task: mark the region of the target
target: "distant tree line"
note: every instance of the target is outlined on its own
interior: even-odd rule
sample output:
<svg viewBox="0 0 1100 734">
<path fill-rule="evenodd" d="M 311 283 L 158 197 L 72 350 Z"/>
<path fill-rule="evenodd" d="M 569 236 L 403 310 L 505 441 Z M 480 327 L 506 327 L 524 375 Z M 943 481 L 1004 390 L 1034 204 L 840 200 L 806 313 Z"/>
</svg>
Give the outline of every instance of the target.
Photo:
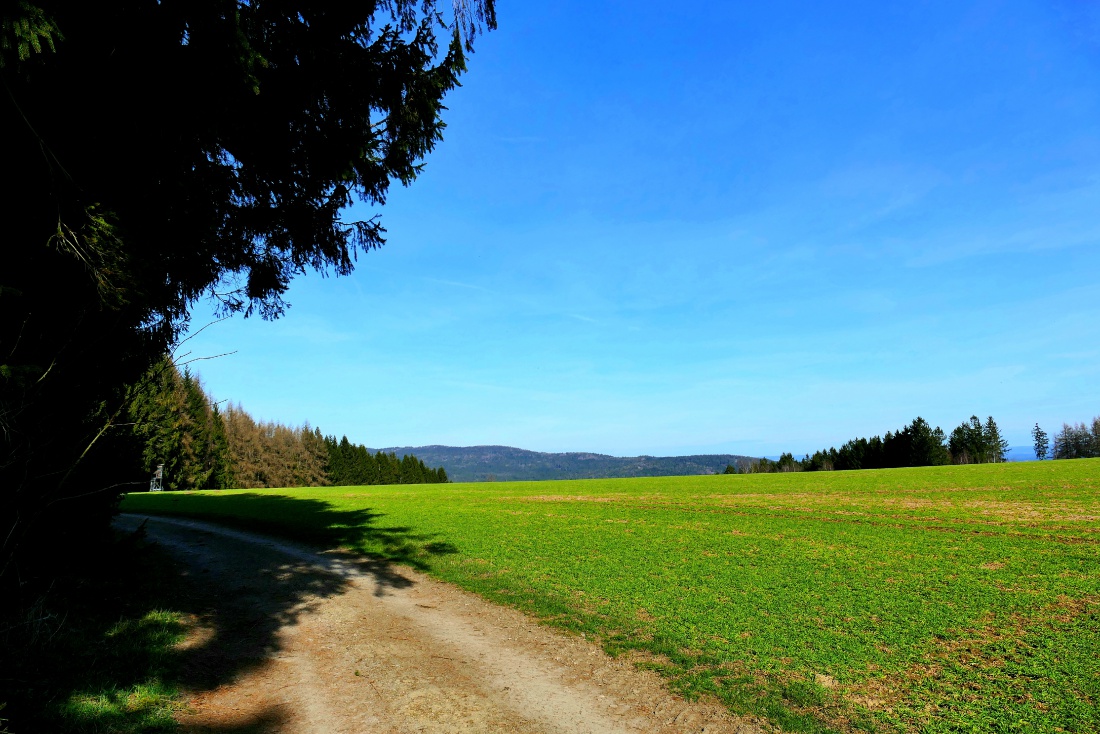
<svg viewBox="0 0 1100 734">
<path fill-rule="evenodd" d="M 352 486 L 382 484 L 406 484 L 445 483 L 449 481 L 445 468 L 430 469 L 421 459 L 407 454 L 398 460 L 395 453 L 387 454 L 381 451 L 373 456 L 365 446 L 350 443 L 346 436 L 339 441 L 333 436 L 323 438 L 328 460 L 327 470 L 330 484 L 340 486 Z"/>
<path fill-rule="evenodd" d="M 818 451 L 799 460 L 790 453 L 783 453 L 777 461 L 766 459 L 747 459 L 727 466 L 725 473 L 759 473 L 849 470 L 979 463 L 997 463 L 1005 461 L 1008 442 L 1003 438 L 995 421 L 991 416 L 983 424 L 977 416 L 972 416 L 969 421 L 959 425 L 948 437 L 940 427 L 933 428 L 920 416 L 896 432 L 888 432 L 883 436 L 851 439 L 838 449 L 832 447 Z"/>
<path fill-rule="evenodd" d="M 1072 424 L 1064 423 L 1060 432 L 1054 436 L 1053 450 L 1051 450 L 1048 434 L 1036 423 L 1032 431 L 1035 453 L 1037 460 L 1054 459 L 1067 459 L 1100 457 L 1100 415 L 1092 420 L 1091 426 L 1084 423 Z"/>
<path fill-rule="evenodd" d="M 307 424 L 295 428 L 276 422 L 257 421 L 239 404 L 228 404 L 223 412 L 205 391 L 198 377 L 178 368 L 167 358 L 153 367 L 132 390 L 129 416 L 135 438 L 141 443 L 143 468 L 151 474 L 159 463 L 164 465 L 164 489 L 179 490 L 385 484 L 413 484 L 449 482 L 444 468 L 431 469 L 415 456 L 407 455 L 401 458 L 380 451 L 373 456 L 365 446 L 351 443 L 345 435 L 340 441 Z"/>
</svg>

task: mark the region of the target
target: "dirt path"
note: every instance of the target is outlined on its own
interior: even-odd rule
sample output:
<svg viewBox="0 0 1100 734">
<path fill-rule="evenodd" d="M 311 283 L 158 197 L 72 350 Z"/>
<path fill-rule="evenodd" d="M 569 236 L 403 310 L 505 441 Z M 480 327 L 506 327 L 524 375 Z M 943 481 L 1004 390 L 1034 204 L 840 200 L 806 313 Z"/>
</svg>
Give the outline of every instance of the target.
<svg viewBox="0 0 1100 734">
<path fill-rule="evenodd" d="M 122 515 L 117 524 L 130 529 L 147 520 L 146 533 L 180 559 L 186 578 L 181 581 L 194 610 L 195 629 L 184 646 L 189 711 L 179 717 L 187 732 L 283 732 L 288 734 L 446 732 L 559 732 L 578 733 L 659 732 L 759 733 L 767 728 L 732 716 L 717 703 L 690 703 L 669 693 L 656 675 L 610 658 L 593 642 L 548 630 L 513 610 L 503 608 L 411 570 L 336 552 L 317 552 L 298 545 L 189 520 Z"/>
</svg>

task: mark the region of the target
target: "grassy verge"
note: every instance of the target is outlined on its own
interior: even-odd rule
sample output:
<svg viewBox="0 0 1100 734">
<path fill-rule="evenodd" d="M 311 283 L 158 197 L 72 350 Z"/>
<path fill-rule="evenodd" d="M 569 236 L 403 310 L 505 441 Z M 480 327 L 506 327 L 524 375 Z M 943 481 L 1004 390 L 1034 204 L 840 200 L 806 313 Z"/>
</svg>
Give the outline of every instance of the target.
<svg viewBox="0 0 1100 734">
<path fill-rule="evenodd" d="M 64 575 L 36 589 L 23 588 L 23 607 L 8 612 L 0 622 L 0 700 L 6 704 L 0 715 L 8 720 L 0 728 L 15 734 L 38 732 L 108 732 L 120 734 L 177 731 L 172 715 L 178 706 L 178 692 L 172 683 L 176 662 L 175 647 L 185 632 L 182 615 L 174 610 L 169 580 L 176 575 L 167 557 L 135 538 L 121 538 L 111 547 L 72 561 Z"/>
<path fill-rule="evenodd" d="M 129 496 L 123 510 L 181 513 L 282 532 L 419 566 L 495 601 L 510 604 L 562 628 L 599 636 L 610 653 L 627 655 L 665 675 L 673 688 L 688 695 L 713 694 L 738 712 L 762 714 L 789 731 L 981 731 L 1100 732 L 1100 460 L 1075 461 L 857 472 L 405 487 L 338 488 Z"/>
</svg>

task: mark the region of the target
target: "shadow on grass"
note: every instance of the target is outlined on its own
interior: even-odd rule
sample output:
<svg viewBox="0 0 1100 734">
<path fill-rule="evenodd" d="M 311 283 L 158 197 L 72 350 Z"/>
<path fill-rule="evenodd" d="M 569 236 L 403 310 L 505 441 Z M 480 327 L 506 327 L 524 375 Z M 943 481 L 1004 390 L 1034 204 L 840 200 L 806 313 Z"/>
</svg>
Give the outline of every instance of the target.
<svg viewBox="0 0 1100 734">
<path fill-rule="evenodd" d="M 185 628 L 180 614 L 172 611 L 175 567 L 164 552 L 145 546 L 137 538 L 123 536 L 108 545 L 88 548 L 47 579 L 27 577 L 4 603 L 0 624 L 0 703 L 7 703 L 0 716 L 8 721 L 0 729 L 17 734 L 36 732 L 175 732 L 172 703 L 174 692 L 170 680 L 176 661 L 174 645 L 183 638 Z"/>
<path fill-rule="evenodd" d="M 421 533 L 408 526 L 385 525 L 382 521 L 385 515 L 366 508 L 350 510 L 338 509 L 321 500 L 296 498 L 262 492 L 226 494 L 168 493 L 130 495 L 123 503 L 123 512 L 178 516 L 209 520 L 222 525 L 276 535 L 328 548 L 345 548 L 361 551 L 382 564 L 397 563 L 411 566 L 420 570 L 429 570 L 431 557 L 457 552 L 457 548 L 434 534 Z"/>
<path fill-rule="evenodd" d="M 182 730 L 236 733 L 271 731 L 292 715 L 293 703 L 260 703 L 251 710 L 211 717 L 201 704 L 181 711 L 172 701 L 175 693 L 184 692 L 184 705 L 265 666 L 283 645 L 279 633 L 325 599 L 344 594 L 354 582 L 372 584 L 376 596 L 414 584 L 398 563 L 426 570 L 432 557 L 458 551 L 451 543 L 406 527 L 383 525 L 381 514 L 367 510 L 335 510 L 325 503 L 256 493 L 216 497 L 169 495 L 157 499 L 173 500 L 172 517 L 121 516 L 115 523 L 124 538 L 112 559 L 95 564 L 64 594 L 47 594 L 41 608 L 24 616 L 37 629 L 7 631 L 24 644 L 19 650 L 6 644 L 3 658 L 15 659 L 9 677 L 0 672 L 0 701 L 10 704 L 1 714 L 13 734 L 34 731 L 83 732 L 168 732 Z M 258 541 L 251 533 L 213 531 L 192 518 L 215 520 L 218 524 L 306 541 L 310 546 L 362 548 L 371 555 L 317 553 L 290 543 Z M 361 622 L 369 633 L 369 618 Z"/>
</svg>

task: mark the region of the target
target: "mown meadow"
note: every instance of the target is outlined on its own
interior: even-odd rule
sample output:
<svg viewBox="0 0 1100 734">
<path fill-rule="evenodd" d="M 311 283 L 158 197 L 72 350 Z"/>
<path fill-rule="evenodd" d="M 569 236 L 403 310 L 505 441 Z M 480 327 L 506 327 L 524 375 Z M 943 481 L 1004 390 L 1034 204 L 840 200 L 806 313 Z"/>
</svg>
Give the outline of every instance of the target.
<svg viewBox="0 0 1100 734">
<path fill-rule="evenodd" d="M 515 606 L 553 625 L 598 638 L 609 652 L 658 670 L 684 695 L 714 695 L 738 712 L 761 715 L 787 731 L 983 731 L 1100 732 L 1100 460 L 1066 461 L 865 471 L 568 481 L 137 494 L 126 497 L 122 511 L 188 514 L 352 549 L 412 565 L 501 603 Z"/>
</svg>

